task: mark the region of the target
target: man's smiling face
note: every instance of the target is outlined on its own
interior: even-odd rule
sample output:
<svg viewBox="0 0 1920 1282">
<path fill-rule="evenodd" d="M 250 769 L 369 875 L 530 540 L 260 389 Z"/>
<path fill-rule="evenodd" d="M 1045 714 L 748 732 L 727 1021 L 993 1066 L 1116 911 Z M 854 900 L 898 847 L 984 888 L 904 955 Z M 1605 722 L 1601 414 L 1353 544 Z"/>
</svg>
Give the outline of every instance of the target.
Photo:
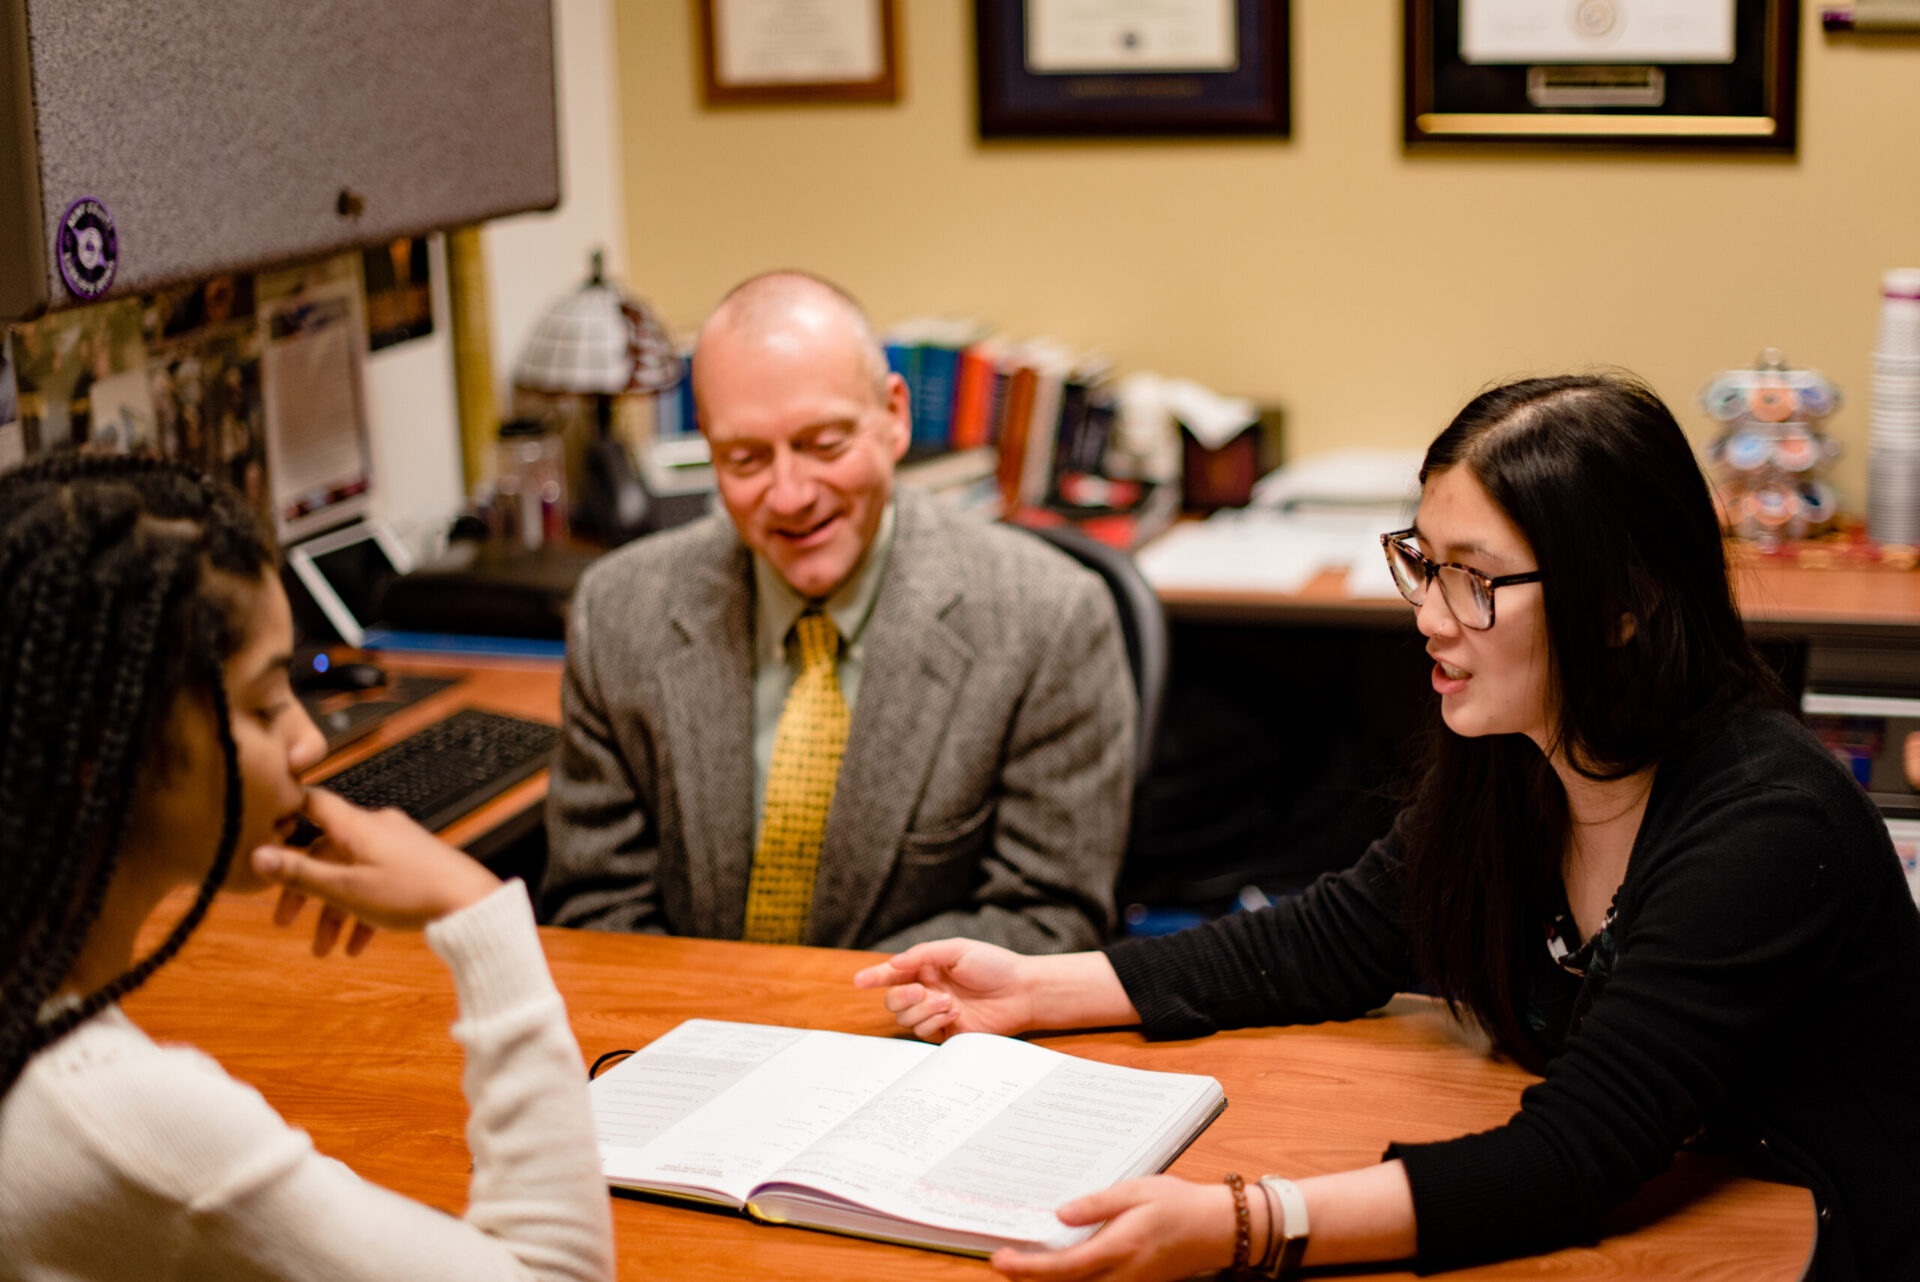
<svg viewBox="0 0 1920 1282">
<path fill-rule="evenodd" d="M 906 384 L 895 374 L 877 378 L 861 329 L 835 304 L 797 306 L 776 326 L 736 323 L 718 315 L 703 332 L 695 358 L 699 419 L 711 446 L 720 495 L 744 543 L 762 556 L 804 598 L 828 597 L 855 572 L 875 536 L 892 489 L 894 463 L 904 454 L 910 435 Z"/>
</svg>

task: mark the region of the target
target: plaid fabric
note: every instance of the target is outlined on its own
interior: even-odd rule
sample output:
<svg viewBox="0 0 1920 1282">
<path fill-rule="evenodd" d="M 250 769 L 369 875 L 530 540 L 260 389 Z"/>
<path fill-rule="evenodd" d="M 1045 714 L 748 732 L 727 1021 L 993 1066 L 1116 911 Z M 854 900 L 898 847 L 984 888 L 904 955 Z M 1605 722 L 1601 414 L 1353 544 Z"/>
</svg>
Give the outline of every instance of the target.
<svg viewBox="0 0 1920 1282">
<path fill-rule="evenodd" d="M 743 938 L 750 942 L 795 944 L 803 940 L 814 889 L 816 870 L 851 720 L 837 674 L 839 635 L 830 617 L 811 609 L 797 620 L 794 629 L 801 653 L 801 669 L 787 697 L 776 730 L 761 833 L 751 865 Z"/>
</svg>

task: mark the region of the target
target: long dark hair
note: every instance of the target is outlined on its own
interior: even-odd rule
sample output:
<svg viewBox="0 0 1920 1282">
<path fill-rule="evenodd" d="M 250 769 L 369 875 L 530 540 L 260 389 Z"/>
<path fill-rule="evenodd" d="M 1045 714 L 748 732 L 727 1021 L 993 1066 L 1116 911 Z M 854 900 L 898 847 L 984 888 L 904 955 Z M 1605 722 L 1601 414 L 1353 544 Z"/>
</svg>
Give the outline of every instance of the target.
<svg viewBox="0 0 1920 1282">
<path fill-rule="evenodd" d="M 273 548 L 239 495 L 176 464 L 150 458 L 63 454 L 0 475 L 0 1094 L 6 1093 L 31 1055 L 137 987 L 183 945 L 223 883 L 238 839 L 242 786 L 221 667 L 245 641 L 238 594 L 275 564 Z M 48 1019 L 41 1008 L 69 972 L 100 913 L 124 845 L 128 813 L 141 782 L 166 765 L 166 717 L 183 692 L 204 698 L 212 710 L 225 764 L 224 818 L 216 856 L 193 906 L 159 947 L 122 976 Z"/>
<path fill-rule="evenodd" d="M 1778 683 L 1749 643 L 1732 594 L 1719 526 L 1705 479 L 1674 416 L 1650 389 L 1626 375 L 1583 375 L 1523 380 L 1485 390 L 1464 408 L 1428 449 L 1419 479 L 1464 467 L 1527 538 L 1540 569 L 1552 688 L 1558 700 L 1553 746 L 1581 773 L 1596 780 L 1621 779 L 1684 748 L 1744 699 L 1780 700 Z M 1455 1007 L 1468 1009 L 1502 1049 L 1530 1067 L 1542 1067 L 1545 1053 L 1525 1031 L 1523 947 L 1537 946 L 1569 833 L 1566 794 L 1546 755 L 1525 735 L 1461 738 L 1436 724 L 1428 761 L 1409 819 L 1404 875 L 1412 950 L 1421 972 Z"/>
</svg>

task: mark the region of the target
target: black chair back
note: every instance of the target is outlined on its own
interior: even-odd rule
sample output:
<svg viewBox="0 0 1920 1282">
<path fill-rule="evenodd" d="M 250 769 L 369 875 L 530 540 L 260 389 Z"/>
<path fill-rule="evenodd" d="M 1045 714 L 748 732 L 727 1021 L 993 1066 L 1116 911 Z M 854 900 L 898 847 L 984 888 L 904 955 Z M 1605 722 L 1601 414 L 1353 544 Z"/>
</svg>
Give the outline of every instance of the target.
<svg viewBox="0 0 1920 1282">
<path fill-rule="evenodd" d="M 1022 527 L 1095 571 L 1106 585 L 1115 603 L 1138 700 L 1135 784 L 1137 790 L 1150 771 L 1168 676 L 1170 646 L 1165 614 L 1157 595 L 1138 570 L 1130 555 L 1069 527 Z"/>
</svg>

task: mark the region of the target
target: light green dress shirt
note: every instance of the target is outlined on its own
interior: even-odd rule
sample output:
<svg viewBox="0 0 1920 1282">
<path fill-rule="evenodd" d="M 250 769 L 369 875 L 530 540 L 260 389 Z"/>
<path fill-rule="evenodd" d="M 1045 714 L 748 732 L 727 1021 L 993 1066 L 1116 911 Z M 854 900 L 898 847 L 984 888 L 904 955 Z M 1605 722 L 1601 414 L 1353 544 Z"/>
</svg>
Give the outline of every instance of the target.
<svg viewBox="0 0 1920 1282">
<path fill-rule="evenodd" d="M 796 592 L 769 563 L 756 553 L 752 558 L 756 591 L 754 705 L 755 842 L 757 846 L 779 718 L 797 673 L 798 649 L 788 644 L 795 621 L 813 603 Z M 870 618 L 891 549 L 895 527 L 895 505 L 889 501 L 865 558 L 846 582 L 820 605 L 834 622 L 842 640 L 836 672 L 850 715 L 855 708 L 863 665 L 863 632 Z"/>
</svg>

